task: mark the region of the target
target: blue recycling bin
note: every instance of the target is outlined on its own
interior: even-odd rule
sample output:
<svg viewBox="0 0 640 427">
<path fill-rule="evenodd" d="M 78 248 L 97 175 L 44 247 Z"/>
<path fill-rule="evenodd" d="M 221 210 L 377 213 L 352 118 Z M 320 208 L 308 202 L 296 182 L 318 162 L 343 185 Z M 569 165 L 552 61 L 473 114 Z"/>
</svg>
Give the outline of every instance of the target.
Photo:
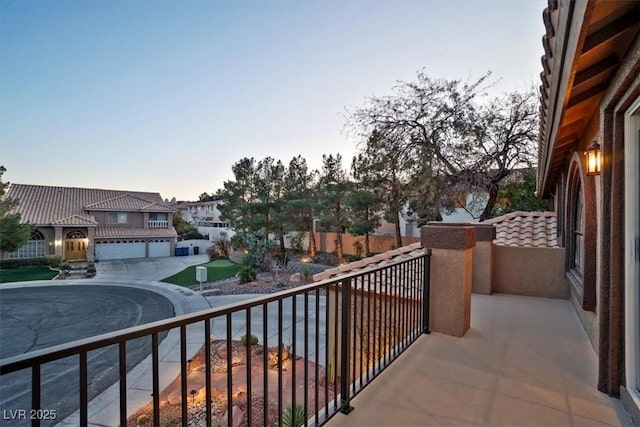
<svg viewBox="0 0 640 427">
<path fill-rule="evenodd" d="M 182 248 L 175 248 L 175 256 L 187 256 L 188 254 L 189 249 L 188 247 L 184 247 Z"/>
</svg>

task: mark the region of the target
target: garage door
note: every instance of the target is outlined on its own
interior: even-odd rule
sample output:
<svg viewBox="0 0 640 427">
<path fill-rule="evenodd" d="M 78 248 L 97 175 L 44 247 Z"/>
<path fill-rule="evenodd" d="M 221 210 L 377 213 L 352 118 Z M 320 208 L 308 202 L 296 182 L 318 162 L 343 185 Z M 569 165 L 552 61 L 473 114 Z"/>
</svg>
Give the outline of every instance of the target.
<svg viewBox="0 0 640 427">
<path fill-rule="evenodd" d="M 144 258 L 146 255 L 146 243 L 139 241 L 117 241 L 115 242 L 96 242 L 95 247 L 95 258 L 98 260 L 124 259 L 135 258 Z"/>
<path fill-rule="evenodd" d="M 166 241 L 154 241 L 152 242 L 148 242 L 149 248 L 149 257 L 166 257 L 170 256 L 170 242 Z"/>
</svg>

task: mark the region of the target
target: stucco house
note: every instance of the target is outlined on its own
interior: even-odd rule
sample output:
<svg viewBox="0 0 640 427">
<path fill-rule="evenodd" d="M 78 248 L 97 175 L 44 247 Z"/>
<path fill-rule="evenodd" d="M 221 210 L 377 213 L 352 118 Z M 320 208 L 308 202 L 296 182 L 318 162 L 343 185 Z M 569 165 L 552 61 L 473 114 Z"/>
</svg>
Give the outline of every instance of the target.
<svg viewBox="0 0 640 427">
<path fill-rule="evenodd" d="M 159 193 L 33 185 L 11 184 L 5 196 L 19 201 L 17 209 L 23 221 L 35 225 L 31 240 L 15 252 L 2 254 L 3 258 L 29 258 L 50 255 L 60 255 L 64 261 L 84 261 L 171 256 L 174 252 L 177 236 L 172 220 L 175 210 L 164 203 Z"/>
<path fill-rule="evenodd" d="M 208 240 L 212 241 L 216 241 L 223 237 L 229 238 L 235 233 L 231 230 L 229 222 L 221 220 L 221 214 L 217 206 L 222 202 L 218 196 L 211 196 L 206 199 L 194 202 L 183 202 L 174 206 L 183 219 L 197 228 L 199 233 L 205 236 L 208 236 Z"/>
<path fill-rule="evenodd" d="M 640 422 L 640 209 L 639 201 L 640 133 L 640 1 L 550 1 L 543 15 L 546 31 L 543 40 L 545 54 L 542 58 L 541 119 L 538 178 L 538 194 L 551 200 L 558 219 L 557 233 L 560 244 L 566 249 L 565 274 L 569 284 L 572 301 L 598 355 L 598 389 L 612 396 L 620 396 L 636 422 Z"/>
</svg>

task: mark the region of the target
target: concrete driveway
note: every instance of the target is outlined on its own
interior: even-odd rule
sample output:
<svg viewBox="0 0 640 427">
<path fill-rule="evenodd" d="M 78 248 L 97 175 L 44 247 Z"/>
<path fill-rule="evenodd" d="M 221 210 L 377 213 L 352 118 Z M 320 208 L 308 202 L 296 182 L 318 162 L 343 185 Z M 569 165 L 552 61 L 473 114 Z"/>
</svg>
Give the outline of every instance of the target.
<svg viewBox="0 0 640 427">
<path fill-rule="evenodd" d="M 0 285 L 0 354 L 2 358 L 156 320 L 211 308 L 206 298 L 180 286 L 157 282 L 192 265 L 208 261 L 206 254 L 197 256 L 107 261 L 96 263 L 96 278 L 59 281 L 16 282 Z M 78 395 L 67 391 L 75 389 L 78 381 L 77 361 L 65 360 L 47 364 L 43 368 L 43 408 L 56 408 L 59 422 L 77 408 Z M 90 372 L 100 372 L 100 384 L 92 382 L 90 397 L 104 405 L 105 401 L 118 403 L 119 393 L 111 384 L 118 382 L 117 347 L 93 351 L 90 356 Z M 1 408 L 26 409 L 30 404 L 29 372 L 20 371 L 0 378 L 0 404 Z M 127 361 L 130 366 L 138 365 L 127 376 L 132 378 L 129 394 L 148 401 L 149 391 L 137 384 L 134 377 L 147 384 L 148 369 L 143 359 L 149 359 L 150 344 L 134 339 L 127 347 Z M 163 364 L 168 359 L 172 366 L 179 340 L 178 332 L 163 333 L 160 349 Z M 161 378 L 165 383 L 175 378 L 176 373 L 168 369 L 162 369 L 167 378 Z M 78 425 L 78 418 L 72 416 L 65 425 Z M 103 409 L 107 415 L 118 414 L 111 406 Z M 189 347 L 189 356 L 197 350 L 201 344 Z M 203 330 L 193 335 L 203 337 Z M 15 419 L 17 425 L 23 425 Z M 23 419 L 25 425 L 30 423 Z"/>
<path fill-rule="evenodd" d="M 158 281 L 177 273 L 190 266 L 204 263 L 208 261 L 208 257 L 206 254 L 177 257 L 148 258 L 140 259 L 110 260 L 96 262 L 96 267 L 97 273 L 95 278 L 102 280 L 135 280 Z"/>
</svg>

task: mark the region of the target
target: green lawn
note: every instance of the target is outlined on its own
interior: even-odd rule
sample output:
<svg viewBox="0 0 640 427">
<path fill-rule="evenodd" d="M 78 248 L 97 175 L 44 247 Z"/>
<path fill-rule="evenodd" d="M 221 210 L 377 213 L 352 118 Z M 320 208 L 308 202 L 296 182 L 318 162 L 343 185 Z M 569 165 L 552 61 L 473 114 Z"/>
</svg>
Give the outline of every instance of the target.
<svg viewBox="0 0 640 427">
<path fill-rule="evenodd" d="M 240 265 L 235 264 L 228 260 L 224 259 L 218 259 L 199 265 L 207 268 L 207 281 L 212 282 L 218 280 L 234 277 L 240 268 Z M 162 282 L 170 283 L 185 286 L 197 284 L 196 275 L 196 266 L 191 266 L 172 276 L 163 279 Z"/>
<path fill-rule="evenodd" d="M 59 273 L 51 270 L 47 267 L 40 267 L 28 267 L 0 270 L 0 283 L 16 282 L 21 281 L 46 280 L 51 280 Z"/>
</svg>

